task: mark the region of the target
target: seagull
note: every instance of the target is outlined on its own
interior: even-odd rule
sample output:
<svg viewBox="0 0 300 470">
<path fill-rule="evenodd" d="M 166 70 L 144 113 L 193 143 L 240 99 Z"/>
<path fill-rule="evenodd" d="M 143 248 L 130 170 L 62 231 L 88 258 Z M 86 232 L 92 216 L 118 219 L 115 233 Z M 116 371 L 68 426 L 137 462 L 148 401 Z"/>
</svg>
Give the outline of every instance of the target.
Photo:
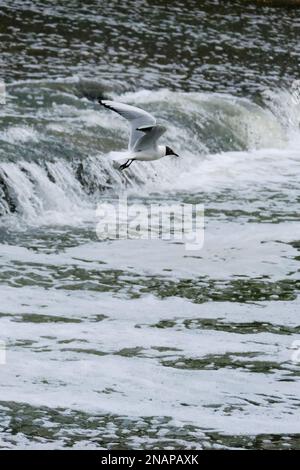
<svg viewBox="0 0 300 470">
<path fill-rule="evenodd" d="M 129 157 L 126 162 L 119 167 L 120 171 L 129 167 L 134 160 L 147 161 L 157 160 L 168 155 L 179 157 L 169 146 L 158 145 L 158 140 L 166 130 L 165 126 L 157 125 L 155 118 L 149 113 L 140 108 L 122 103 L 102 99 L 98 102 L 103 106 L 119 114 L 130 122 L 130 134 L 127 157 Z"/>
</svg>

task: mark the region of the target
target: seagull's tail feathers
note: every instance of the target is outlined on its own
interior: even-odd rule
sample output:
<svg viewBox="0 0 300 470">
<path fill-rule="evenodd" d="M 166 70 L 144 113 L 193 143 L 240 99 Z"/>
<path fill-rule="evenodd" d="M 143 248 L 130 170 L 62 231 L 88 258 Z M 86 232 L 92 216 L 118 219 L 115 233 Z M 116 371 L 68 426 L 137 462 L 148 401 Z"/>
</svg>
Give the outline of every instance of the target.
<svg viewBox="0 0 300 470">
<path fill-rule="evenodd" d="M 131 156 L 130 152 L 123 151 L 123 152 L 122 152 L 113 151 L 109 152 L 108 156 L 112 161 L 117 162 L 121 164 L 125 163 L 125 162 L 132 157 L 129 156 Z"/>
</svg>

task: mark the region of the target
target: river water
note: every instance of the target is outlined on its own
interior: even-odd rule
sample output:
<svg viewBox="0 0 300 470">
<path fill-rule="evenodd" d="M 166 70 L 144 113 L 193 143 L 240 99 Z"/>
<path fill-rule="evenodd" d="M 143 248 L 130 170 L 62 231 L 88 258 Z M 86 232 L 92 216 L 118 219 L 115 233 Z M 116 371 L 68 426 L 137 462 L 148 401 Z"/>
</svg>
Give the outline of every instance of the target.
<svg viewBox="0 0 300 470">
<path fill-rule="evenodd" d="M 6 83 L 6 103 L 0 105 L 0 339 L 6 347 L 6 363 L 0 366 L 0 448 L 103 448 L 107 449 L 300 448 L 299 403 L 299 346 L 300 152 L 300 106 L 291 93 L 292 81 L 299 78 L 299 10 L 261 7 L 241 1 L 103 1 L 32 1 L 0 1 L 0 79 Z M 205 212 L 205 239 L 202 251 L 187 251 L 184 244 L 170 240 L 98 240 L 96 204 L 114 202 L 120 194 L 137 203 L 203 204 Z M 137 105 L 151 112 L 169 129 L 162 139 L 182 156 L 150 163 L 135 163 L 121 174 L 107 157 L 110 151 L 126 148 L 128 133 L 126 121 L 92 101 L 99 96 Z"/>
</svg>

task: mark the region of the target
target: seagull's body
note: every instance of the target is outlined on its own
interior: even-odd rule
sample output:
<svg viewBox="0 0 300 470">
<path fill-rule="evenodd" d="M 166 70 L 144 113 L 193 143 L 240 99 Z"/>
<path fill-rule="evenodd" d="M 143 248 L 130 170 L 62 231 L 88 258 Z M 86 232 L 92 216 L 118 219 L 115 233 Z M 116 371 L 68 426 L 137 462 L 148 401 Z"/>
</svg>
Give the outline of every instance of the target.
<svg viewBox="0 0 300 470">
<path fill-rule="evenodd" d="M 157 125 L 156 120 L 151 114 L 139 108 L 122 103 L 120 103 L 108 100 L 99 100 L 99 103 L 107 108 L 116 112 L 128 120 L 131 127 L 128 148 L 126 154 L 127 162 L 120 166 L 121 171 L 129 166 L 134 160 L 147 161 L 157 160 L 165 156 L 170 155 L 178 156 L 170 147 L 157 144 L 159 138 L 166 130 L 164 126 Z"/>
<path fill-rule="evenodd" d="M 136 152 L 132 152 L 132 159 L 134 159 L 142 161 L 147 161 L 156 160 L 161 158 L 165 156 L 166 150 L 165 152 L 166 147 L 162 145 L 157 145 L 156 148 L 150 148 L 143 150 L 141 150 Z"/>
</svg>

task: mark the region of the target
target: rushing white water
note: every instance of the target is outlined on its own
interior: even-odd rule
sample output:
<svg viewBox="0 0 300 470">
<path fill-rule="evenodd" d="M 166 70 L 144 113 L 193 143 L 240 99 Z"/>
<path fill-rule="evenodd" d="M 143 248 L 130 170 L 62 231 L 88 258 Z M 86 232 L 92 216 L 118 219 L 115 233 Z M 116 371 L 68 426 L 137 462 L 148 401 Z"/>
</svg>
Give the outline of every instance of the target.
<svg viewBox="0 0 300 470">
<path fill-rule="evenodd" d="M 272 446 L 274 435 L 281 435 L 282 447 L 294 446 L 299 432 L 298 415 L 299 402 L 298 363 L 292 359 L 299 336 L 298 310 L 299 186 L 299 131 L 300 109 L 285 91 L 267 92 L 260 104 L 228 94 L 171 92 L 167 90 L 112 93 L 110 97 L 149 109 L 169 129 L 163 139 L 181 155 L 180 159 L 167 158 L 150 164 L 136 162 L 121 174 L 108 157 L 109 152 L 127 147 L 127 122 L 74 93 L 75 81 L 62 82 L 20 83 L 10 86 L 7 109 L 2 111 L 0 182 L 1 239 L 0 256 L 1 338 L 7 345 L 7 364 L 0 366 L 1 384 L 2 448 L 47 448 L 71 446 L 75 448 L 151 447 L 218 448 L 251 446 L 255 438 L 264 447 Z M 115 200 L 118 194 L 127 194 L 130 200 L 141 202 L 181 202 L 204 203 L 206 223 L 204 248 L 196 253 L 186 251 L 184 245 L 167 241 L 129 240 L 99 241 L 96 237 L 96 204 Z M 17 88 L 24 101 L 17 109 L 12 99 Z M 32 107 L 28 91 L 41 102 L 39 108 Z M 32 422 L 34 431 L 26 431 L 25 420 Z"/>
<path fill-rule="evenodd" d="M 251 2 L 211 0 L 174 0 L 170 9 L 166 2 L 137 1 L 132 9 L 127 1 L 111 1 L 5 0 L 0 7 L 0 92 L 6 89 L 0 100 L 0 448 L 193 449 L 295 449 L 299 448 L 299 333 L 299 275 L 300 223 L 299 214 L 300 110 L 297 82 L 299 71 L 299 11 L 282 7 L 272 8 Z M 144 239 L 114 239 L 113 230 L 96 235 L 100 215 L 95 207 L 116 207 L 119 195 L 128 196 L 128 204 L 162 207 L 165 212 L 174 204 L 204 205 L 204 244 L 201 250 L 189 251 L 181 240 L 148 239 L 147 216 L 139 223 Z M 96 104 L 99 98 L 119 100 L 149 110 L 168 130 L 160 141 L 174 148 L 181 158 L 167 158 L 151 163 L 135 162 L 123 173 L 113 166 L 109 153 L 127 148 L 128 128 L 126 121 Z"/>
<path fill-rule="evenodd" d="M 0 140 L 6 144 L 6 160 L 20 149 L 27 158 L 0 162 L 0 201 L 2 213 L 16 212 L 28 222 L 36 223 L 37 218 L 51 223 L 51 213 L 56 224 L 60 218 L 56 213 L 68 215 L 92 207 L 100 192 L 110 189 L 115 194 L 126 189 L 133 193 L 137 188 L 139 194 L 145 195 L 151 192 L 181 192 L 218 191 L 233 186 L 237 189 L 253 189 L 253 184 L 262 188 L 267 185 L 270 189 L 284 186 L 287 179 L 291 185 L 299 170 L 298 148 L 300 111 L 286 91 L 266 95 L 267 106 L 263 108 L 245 99 L 241 99 L 228 95 L 171 92 L 167 90 L 151 91 L 143 90 L 112 97 L 146 108 L 155 113 L 160 121 L 169 127 L 163 141 L 173 145 L 182 157 L 175 161 L 170 157 L 155 163 L 135 163 L 130 170 L 121 175 L 113 166 L 108 156 L 107 145 L 122 149 L 126 144 L 127 124 L 122 119 L 91 104 L 85 100 L 72 97 L 73 105 L 66 104 L 72 98 L 56 89 L 55 94 L 62 103 L 44 107 L 37 112 L 39 120 L 34 123 L 34 116 L 30 114 L 27 119 L 32 122 L 31 126 L 8 125 L 0 134 Z M 89 144 L 96 141 L 100 149 L 84 155 Z M 62 146 L 56 155 L 59 139 L 68 141 L 70 149 Z M 19 92 L 27 93 L 28 85 Z M 40 119 L 45 120 L 45 125 L 40 126 Z M 37 92 L 46 92 L 42 86 Z"/>
</svg>

